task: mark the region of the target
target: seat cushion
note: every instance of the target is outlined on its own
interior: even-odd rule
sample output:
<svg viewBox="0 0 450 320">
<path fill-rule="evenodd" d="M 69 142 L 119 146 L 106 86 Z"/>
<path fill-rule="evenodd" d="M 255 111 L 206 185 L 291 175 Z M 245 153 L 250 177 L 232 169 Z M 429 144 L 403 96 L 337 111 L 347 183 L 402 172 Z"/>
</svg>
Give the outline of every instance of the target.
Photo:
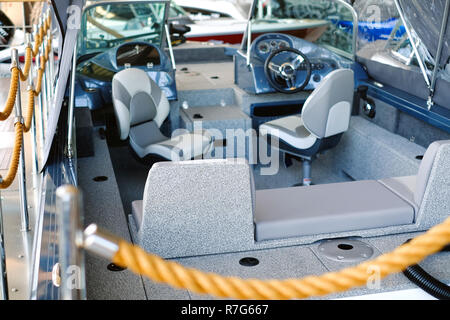
<svg viewBox="0 0 450 320">
<path fill-rule="evenodd" d="M 279 139 L 287 144 L 292 146 L 297 149 L 305 150 L 313 146 L 318 139 L 306 129 L 303 124 L 302 118 L 299 116 L 289 116 L 272 121 L 264 124 L 260 126 L 260 134 L 265 135 L 269 134 L 272 136 L 278 137 Z"/>
<path fill-rule="evenodd" d="M 147 154 L 157 154 L 171 161 L 178 161 L 189 160 L 201 156 L 206 153 L 212 148 L 213 142 L 211 137 L 208 134 L 204 133 L 189 133 L 180 135 L 159 143 L 150 146 L 146 148 Z"/>
<path fill-rule="evenodd" d="M 130 135 L 130 143 L 133 149 L 141 157 L 145 157 L 145 148 L 150 145 L 151 145 L 167 140 L 168 138 L 162 134 L 156 123 L 154 121 L 150 121 L 136 126 L 131 127 L 129 137 Z"/>
<path fill-rule="evenodd" d="M 394 193 L 377 181 L 357 181 L 351 182 L 305 187 L 298 187 L 281 189 L 261 190 L 256 191 L 256 206 L 254 219 L 255 225 L 255 237 L 257 241 L 289 238 L 320 234 L 325 234 L 379 228 L 398 225 L 412 224 L 414 220 L 414 208 Z"/>
<path fill-rule="evenodd" d="M 210 151 L 213 145 L 212 137 L 204 131 L 196 133 L 188 133 L 179 135 L 169 139 L 163 135 L 161 133 L 155 122 L 149 122 L 131 128 L 130 133 L 130 143 L 134 151 L 142 158 L 150 154 L 158 155 L 168 160 L 175 161 L 189 160 L 193 158 L 198 157 Z"/>
<path fill-rule="evenodd" d="M 157 113 L 157 108 L 153 99 L 149 93 L 141 91 L 135 94 L 131 99 L 130 104 L 130 125 L 132 126 L 146 122 L 152 121 L 156 117 Z"/>
<path fill-rule="evenodd" d="M 407 202 L 414 207 L 416 214 L 419 209 L 419 204 L 415 203 L 414 196 L 416 187 L 416 183 L 417 177 L 415 176 L 406 176 L 402 177 L 386 178 L 378 181 L 386 187 L 399 196 Z"/>
</svg>

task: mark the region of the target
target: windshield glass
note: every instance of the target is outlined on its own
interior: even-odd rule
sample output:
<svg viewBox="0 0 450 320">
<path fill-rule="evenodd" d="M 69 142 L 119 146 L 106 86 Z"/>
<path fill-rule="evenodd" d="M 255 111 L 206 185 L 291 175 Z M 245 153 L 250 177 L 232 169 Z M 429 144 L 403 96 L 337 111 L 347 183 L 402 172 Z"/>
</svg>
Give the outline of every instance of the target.
<svg viewBox="0 0 450 320">
<path fill-rule="evenodd" d="M 154 2 L 120 3 L 103 4 L 91 7 L 84 11 L 83 24 L 79 48 L 79 54 L 81 55 L 93 52 L 101 52 L 121 44 L 128 41 L 139 40 L 149 42 L 159 47 L 162 46 L 166 9 L 166 2 Z"/>
<path fill-rule="evenodd" d="M 321 45 L 341 54 L 349 57 L 353 57 L 355 52 L 354 33 L 354 12 L 350 5 L 342 1 L 332 0 L 255 0 L 251 19 L 252 23 L 252 35 L 258 35 L 262 33 L 273 32 L 277 32 L 288 33 Z"/>
</svg>

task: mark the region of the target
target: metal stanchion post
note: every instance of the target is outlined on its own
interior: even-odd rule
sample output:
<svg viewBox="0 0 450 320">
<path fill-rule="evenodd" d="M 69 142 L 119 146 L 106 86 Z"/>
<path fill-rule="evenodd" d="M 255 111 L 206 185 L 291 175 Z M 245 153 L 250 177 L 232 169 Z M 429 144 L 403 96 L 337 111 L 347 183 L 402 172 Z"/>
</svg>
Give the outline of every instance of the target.
<svg viewBox="0 0 450 320">
<path fill-rule="evenodd" d="M 27 198 L 26 178 L 25 157 L 25 143 L 22 132 L 22 140 L 23 142 L 20 155 L 19 162 L 19 187 L 20 197 L 21 217 L 22 231 L 29 231 L 29 220 Z M 23 120 L 21 106 L 21 98 L 20 79 L 18 82 L 18 89 L 16 101 L 15 106 L 16 122 L 24 122 Z M 12 55 L 11 53 L 12 61 L 12 67 L 19 66 L 19 60 L 18 53 L 17 49 L 12 49 Z"/>
<path fill-rule="evenodd" d="M 50 88 L 50 94 L 51 98 L 53 98 L 54 92 L 54 61 L 53 46 L 53 42 L 51 41 L 52 37 L 52 32 L 50 28 L 48 31 L 48 39 L 50 40 L 51 46 L 50 44 L 49 59 L 49 68 Z"/>
<path fill-rule="evenodd" d="M 46 92 L 47 106 L 47 117 L 48 117 L 51 110 L 50 110 L 52 106 L 51 102 L 52 96 L 50 81 L 50 64 L 49 59 L 50 55 L 50 51 L 49 50 L 49 54 L 45 67 Z M 45 55 L 45 49 L 47 46 L 49 38 L 48 37 L 48 31 L 44 36 L 43 47 L 44 53 Z M 44 18 L 44 23 L 46 23 L 48 15 L 48 13 L 45 13 Z"/>
<path fill-rule="evenodd" d="M 67 156 L 70 158 L 72 158 L 74 154 L 73 147 L 73 124 L 74 118 L 75 96 L 75 86 L 76 70 L 77 46 L 75 43 L 72 62 L 71 81 L 70 98 L 69 96 L 70 102 L 69 100 L 68 131 L 68 135 Z"/>
<path fill-rule="evenodd" d="M 84 258 L 84 253 L 82 249 L 83 243 L 83 235 L 80 211 L 82 207 L 81 195 L 77 188 L 71 185 L 65 185 L 57 189 L 56 194 L 56 208 L 59 220 L 59 253 L 60 275 L 61 279 L 60 286 L 61 300 L 80 300 L 85 298 Z"/>
<path fill-rule="evenodd" d="M 48 104 L 47 93 L 46 70 L 43 74 L 42 79 L 41 89 L 42 105 L 42 117 L 44 122 L 45 128 L 46 130 L 46 126 L 48 117 Z M 45 51 L 41 50 L 43 49 L 41 47 L 40 56 L 44 56 L 45 55 Z M 42 67 L 40 68 L 45 68 L 45 64 L 40 66 Z"/>
<path fill-rule="evenodd" d="M 45 142 L 44 139 L 45 128 L 44 117 L 43 103 L 42 92 L 42 88 L 40 93 L 37 98 L 38 100 L 38 108 L 40 116 L 40 146 L 40 153 L 42 157 Z M 40 67 L 40 50 L 38 50 L 38 53 L 35 59 L 36 63 L 36 68 L 37 74 Z M 37 40 L 38 30 L 38 26 L 34 24 L 34 38 L 36 42 Z"/>
<path fill-rule="evenodd" d="M 49 110 L 48 103 L 47 82 L 47 74 L 48 68 L 46 68 L 47 63 L 43 64 L 45 65 L 41 65 L 41 68 L 45 69 L 42 79 L 42 85 L 41 90 L 43 105 L 43 113 L 44 123 L 46 124 L 47 122 Z M 40 51 L 40 55 L 44 57 L 45 57 L 45 40 L 46 36 L 44 33 L 42 40 Z M 41 19 L 39 28 L 44 26 L 45 20 L 45 15 L 43 19 Z"/>
<path fill-rule="evenodd" d="M 0 193 L 0 300 L 8 300 L 8 287 L 7 283 L 6 264 L 6 260 L 4 240 L 3 214 L 2 209 L 2 202 L 1 191 Z"/>
<path fill-rule="evenodd" d="M 49 54 L 47 64 L 47 73 L 48 87 L 48 91 L 49 99 L 51 102 L 53 95 L 53 87 L 52 68 L 52 51 L 53 51 L 50 47 Z M 47 37 L 46 46 L 50 41 L 51 32 L 49 29 L 47 33 Z"/>
<path fill-rule="evenodd" d="M 33 183 L 33 187 L 36 188 L 37 184 L 36 178 L 38 169 L 38 158 L 37 147 L 36 124 L 36 117 L 35 119 L 36 108 L 33 108 L 33 110 L 30 133 L 31 131 L 31 148 L 33 160 L 32 161 Z M 33 68 L 31 64 L 28 79 L 28 85 L 27 92 L 34 90 L 33 81 Z M 26 42 L 27 48 L 32 48 L 31 34 L 27 33 L 26 36 Z"/>
</svg>

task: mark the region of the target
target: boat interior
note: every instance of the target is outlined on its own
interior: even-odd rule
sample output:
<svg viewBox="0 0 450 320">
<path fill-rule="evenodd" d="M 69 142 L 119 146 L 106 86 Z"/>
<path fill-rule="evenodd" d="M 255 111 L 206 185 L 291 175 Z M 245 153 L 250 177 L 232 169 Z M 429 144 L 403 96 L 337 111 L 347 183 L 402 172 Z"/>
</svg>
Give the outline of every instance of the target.
<svg viewBox="0 0 450 320">
<path fill-rule="evenodd" d="M 33 240 L 27 239 L 30 277 L 19 279 L 17 270 L 11 271 L 20 261 L 8 259 L 16 249 L 7 243 L 14 242 L 10 225 L 19 224 L 16 206 L 18 183 L 2 194 L 8 278 L 9 287 L 20 288 L 20 292 L 9 292 L 10 299 L 61 299 L 61 289 L 54 285 L 54 267 L 62 253 L 58 235 L 64 228 L 58 221 L 57 188 L 67 184 L 75 185 L 82 195 L 81 224 L 84 229 L 92 224 L 167 260 L 206 272 L 249 279 L 292 279 L 338 271 L 378 257 L 391 251 L 445 220 L 450 212 L 450 108 L 446 75 L 438 76 L 435 96 L 429 96 L 420 65 L 420 54 L 407 65 L 387 51 L 386 42 L 405 47 L 405 39 L 393 30 L 382 46 L 377 40 L 358 52 L 358 18 L 353 8 L 345 1 L 327 1 L 337 6 L 339 19 L 353 21 L 353 28 L 331 26 L 334 20 L 312 26 L 308 16 L 303 16 L 307 38 L 287 30 L 252 33 L 252 25 L 273 12 L 256 0 L 252 6 L 248 27 L 241 44 L 189 41 L 172 47 L 163 29 L 159 48 L 155 40 L 139 39 L 109 46 L 97 55 L 91 53 L 92 43 L 85 37 L 73 62 L 77 72 L 67 76 L 67 89 L 61 75 L 55 87 L 64 96 L 59 113 L 49 114 L 46 134 L 57 127 L 52 143 L 45 143 L 49 160 L 39 162 L 39 186 L 29 190 L 30 198 L 39 209 L 30 209 Z M 97 254 L 87 253 L 82 260 L 83 280 L 82 296 L 90 300 L 209 300 L 217 297 L 159 283 L 115 265 Z M 430 298 L 401 272 L 366 286 L 328 295 L 326 299 L 370 298 Z M 449 252 L 443 252 L 427 257 L 420 265 L 443 283 L 450 283 Z M 66 29 L 65 50 L 60 58 L 70 65 L 72 61 L 66 53 L 81 35 Z M 92 25 L 96 7 L 120 0 L 86 4 L 83 11 Z M 72 153 L 67 154 L 68 124 L 72 111 L 74 120 Z M 0 167 L 2 175 L 9 162 L 8 144 Z M 326 28 L 343 33 L 331 40 Z M 137 1 L 141 3 L 166 5 L 169 1 Z M 4 124 L 3 132 L 12 132 L 12 120 Z M 413 23 L 402 15 L 400 20 L 407 26 Z M 395 1 L 407 13 L 405 1 Z M 34 143 L 26 137 L 26 148 Z M 448 57 L 447 43 L 442 54 Z M 86 48 L 87 56 L 79 53 Z"/>
</svg>

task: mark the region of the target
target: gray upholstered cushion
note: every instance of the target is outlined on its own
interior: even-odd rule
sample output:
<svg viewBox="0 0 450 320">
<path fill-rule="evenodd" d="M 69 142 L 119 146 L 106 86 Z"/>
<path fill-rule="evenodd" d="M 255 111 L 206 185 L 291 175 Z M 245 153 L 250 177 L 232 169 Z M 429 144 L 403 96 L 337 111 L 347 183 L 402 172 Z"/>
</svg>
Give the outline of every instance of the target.
<svg viewBox="0 0 450 320">
<path fill-rule="evenodd" d="M 415 176 L 408 176 L 402 177 L 386 178 L 378 181 L 381 183 L 404 200 L 413 206 L 417 215 L 419 208 L 418 203 L 415 203 L 414 196 L 415 191 L 416 187 L 416 183 L 417 177 Z"/>
<path fill-rule="evenodd" d="M 359 181 L 307 187 L 300 187 L 280 189 L 262 190 L 256 191 L 256 207 L 254 219 L 255 225 L 255 237 L 257 241 L 305 236 L 310 235 L 362 230 L 398 225 L 412 224 L 414 220 L 414 208 L 409 204 L 377 181 Z"/>
<path fill-rule="evenodd" d="M 450 143 L 449 139 L 442 141 L 437 141 L 432 143 L 428 148 L 424 156 L 420 166 L 417 178 L 417 183 L 415 192 L 414 197 L 416 203 L 420 206 L 422 202 L 428 182 L 435 159 L 437 154 L 439 150 L 442 145 Z"/>
<path fill-rule="evenodd" d="M 339 69 L 328 74 L 308 98 L 303 107 L 301 116 L 305 127 L 317 137 L 321 139 L 325 137 L 332 136 L 327 134 L 327 130 L 336 131 L 333 135 L 347 130 L 350 117 L 350 109 L 353 102 L 354 86 L 354 74 L 352 70 L 348 69 Z M 336 112 L 330 118 L 330 111 L 336 107 Z M 333 128 L 342 128 L 342 130 L 333 130 Z"/>
<path fill-rule="evenodd" d="M 140 91 L 133 96 L 130 101 L 130 124 L 131 126 L 149 121 L 152 121 L 155 117 L 157 113 L 157 109 L 153 99 L 147 92 Z"/>
<path fill-rule="evenodd" d="M 133 126 L 130 130 L 130 140 L 136 145 L 142 148 L 144 148 L 150 145 L 164 141 L 169 139 L 163 135 L 154 121 L 149 121 L 151 122 L 146 122 L 139 125 Z"/>
<path fill-rule="evenodd" d="M 187 160 L 200 156 L 210 151 L 213 146 L 213 142 L 211 137 L 206 131 L 190 133 L 181 134 L 170 139 L 164 136 L 160 131 L 155 121 L 150 121 L 139 125 L 133 126 L 130 131 L 130 143 L 133 149 L 140 158 L 150 154 L 154 154 L 172 161 Z"/>
<path fill-rule="evenodd" d="M 317 138 L 312 134 L 303 126 L 303 122 L 301 117 L 295 115 L 293 116 L 285 117 L 268 122 L 260 126 L 260 134 L 265 135 L 269 134 L 278 138 L 283 142 L 287 144 L 292 146 L 297 149 L 302 149 L 304 150 L 312 147 L 317 140 Z"/>
</svg>

